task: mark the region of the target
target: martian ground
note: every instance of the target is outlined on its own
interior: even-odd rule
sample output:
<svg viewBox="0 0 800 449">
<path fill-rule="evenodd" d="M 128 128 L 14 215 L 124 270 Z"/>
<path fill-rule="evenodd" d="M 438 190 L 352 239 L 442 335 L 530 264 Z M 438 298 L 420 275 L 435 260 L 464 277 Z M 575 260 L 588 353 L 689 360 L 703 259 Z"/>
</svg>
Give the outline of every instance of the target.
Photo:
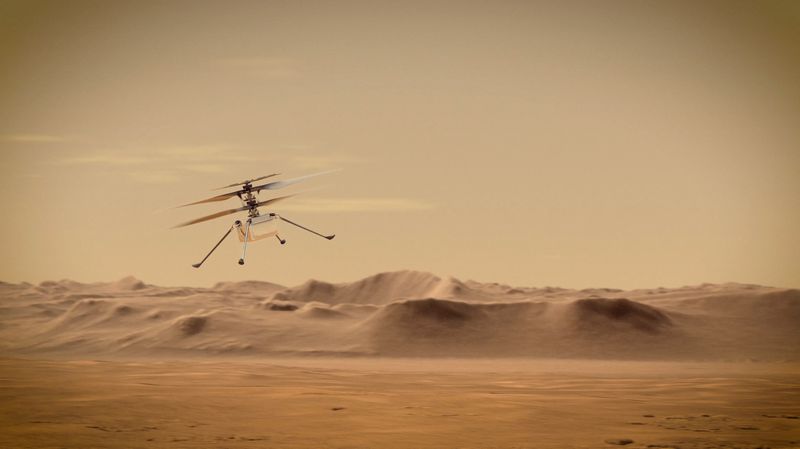
<svg viewBox="0 0 800 449">
<path fill-rule="evenodd" d="M 66 280 L 31 284 L 0 284 L 0 447 L 7 448 L 185 448 L 677 448 L 798 448 L 800 439 L 800 291 L 742 284 L 704 285 L 636 290 L 533 288 L 443 278 L 424 272 L 407 271 L 378 274 L 355 282 L 335 284 L 312 280 L 292 288 L 259 281 L 220 283 L 211 288 L 159 287 L 129 277 L 112 283 L 84 284 Z"/>
</svg>

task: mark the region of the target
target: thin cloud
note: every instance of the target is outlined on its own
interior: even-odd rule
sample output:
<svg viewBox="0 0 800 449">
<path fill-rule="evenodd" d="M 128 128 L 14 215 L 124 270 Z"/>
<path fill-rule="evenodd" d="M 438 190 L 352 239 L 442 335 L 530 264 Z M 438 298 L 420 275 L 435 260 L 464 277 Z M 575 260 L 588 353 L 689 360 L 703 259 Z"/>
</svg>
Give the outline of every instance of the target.
<svg viewBox="0 0 800 449">
<path fill-rule="evenodd" d="M 68 141 L 70 138 L 66 136 L 43 134 L 3 134 L 0 138 L 5 141 L 23 143 L 55 143 Z"/>
<path fill-rule="evenodd" d="M 252 163 L 268 162 L 274 166 L 275 159 L 273 155 L 256 152 L 243 153 L 241 150 L 229 145 L 178 145 L 142 149 L 116 150 L 80 154 L 68 156 L 45 162 L 49 164 L 90 167 L 96 170 L 108 169 L 139 182 L 151 184 L 177 182 L 184 178 L 197 174 L 215 174 L 228 172 L 232 167 L 244 164 L 257 165 Z M 304 171 L 308 170 L 321 171 L 359 162 L 355 157 L 344 155 L 301 155 L 287 157 L 281 164 L 291 171 L 298 170 Z M 352 201 L 348 204 L 325 205 L 321 207 L 337 210 L 360 210 L 367 206 Z M 418 209 L 419 206 L 403 205 L 399 203 L 394 205 L 376 203 L 368 206 L 385 210 L 401 207 L 407 210 Z M 254 176 L 264 174 L 259 172 L 248 176 Z"/>
<path fill-rule="evenodd" d="M 228 162 L 241 162 L 254 161 L 252 157 L 245 156 L 235 151 L 232 147 L 223 145 L 215 146 L 170 146 L 154 149 L 121 151 L 117 150 L 91 153 L 63 158 L 56 161 L 58 163 L 72 165 L 108 165 L 113 166 L 164 163 L 168 164 L 181 163 L 201 165 L 206 164 L 218 164 Z"/>
<path fill-rule="evenodd" d="M 256 159 L 237 153 L 232 147 L 224 145 L 201 145 L 199 146 L 170 146 L 144 150 L 115 151 L 97 152 L 66 157 L 53 161 L 53 163 L 64 165 L 85 166 L 115 170 L 138 182 L 153 184 L 160 184 L 176 182 L 188 175 L 199 173 L 219 173 L 226 172 L 231 164 L 253 161 Z"/>
<path fill-rule="evenodd" d="M 322 212 L 326 213 L 341 212 L 383 212 L 406 211 L 420 211 L 433 209 L 435 207 L 431 203 L 409 198 L 298 198 L 280 205 L 280 210 L 304 212 Z"/>
</svg>

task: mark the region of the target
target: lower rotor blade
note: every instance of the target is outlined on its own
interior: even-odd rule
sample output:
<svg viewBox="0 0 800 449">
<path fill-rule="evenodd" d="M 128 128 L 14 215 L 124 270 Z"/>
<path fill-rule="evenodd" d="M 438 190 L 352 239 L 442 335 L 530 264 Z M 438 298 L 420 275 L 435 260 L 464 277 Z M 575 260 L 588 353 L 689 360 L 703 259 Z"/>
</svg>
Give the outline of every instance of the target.
<svg viewBox="0 0 800 449">
<path fill-rule="evenodd" d="M 296 194 L 293 194 L 280 197 L 278 197 L 263 201 L 257 203 L 256 206 L 257 207 L 265 206 L 282 200 L 290 198 L 299 194 L 300 193 Z"/>
<path fill-rule="evenodd" d="M 210 220 L 238 212 L 243 211 L 248 209 L 248 207 L 241 207 L 239 208 L 231 209 L 219 212 L 209 215 L 192 220 L 175 226 L 173 228 L 183 227 L 202 222 Z"/>
</svg>

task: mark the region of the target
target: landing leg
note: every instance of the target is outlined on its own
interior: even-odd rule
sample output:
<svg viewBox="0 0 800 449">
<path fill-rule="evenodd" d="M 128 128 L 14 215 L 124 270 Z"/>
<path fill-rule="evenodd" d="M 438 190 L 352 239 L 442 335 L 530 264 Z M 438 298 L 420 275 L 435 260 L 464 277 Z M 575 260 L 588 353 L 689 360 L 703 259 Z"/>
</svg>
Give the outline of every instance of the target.
<svg viewBox="0 0 800 449">
<path fill-rule="evenodd" d="M 252 220 L 248 219 L 246 226 L 243 246 L 243 250 L 242 257 L 238 260 L 239 265 L 244 265 L 244 260 L 246 253 L 247 245 L 249 237 L 249 229 L 251 225 L 251 221 Z"/>
<path fill-rule="evenodd" d="M 284 221 L 297 227 L 307 231 L 324 238 L 330 240 L 332 240 L 335 236 L 334 234 L 330 235 L 324 235 L 308 228 L 301 225 L 281 216 L 277 217 Z"/>
<path fill-rule="evenodd" d="M 203 259 L 198 263 L 191 265 L 195 268 L 199 268 L 208 258 L 222 242 L 229 235 L 233 228 L 233 225 L 232 227 L 228 229 L 228 230 L 219 241 Z"/>
<path fill-rule="evenodd" d="M 279 237 L 280 236 L 276 234 L 275 236 L 281 244 L 282 245 L 286 243 L 286 240 Z"/>
</svg>

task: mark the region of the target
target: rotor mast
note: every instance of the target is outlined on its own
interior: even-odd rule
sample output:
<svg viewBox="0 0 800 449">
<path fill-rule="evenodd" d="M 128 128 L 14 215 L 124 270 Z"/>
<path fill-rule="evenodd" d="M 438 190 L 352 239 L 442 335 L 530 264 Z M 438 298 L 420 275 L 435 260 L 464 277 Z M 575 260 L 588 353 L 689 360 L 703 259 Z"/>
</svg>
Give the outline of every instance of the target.
<svg viewBox="0 0 800 449">
<path fill-rule="evenodd" d="M 248 208 L 248 217 L 252 218 L 260 216 L 257 206 L 258 201 L 252 189 L 252 185 L 251 181 L 247 181 L 242 187 L 241 192 L 236 194 L 242 202 L 242 204 Z"/>
</svg>

